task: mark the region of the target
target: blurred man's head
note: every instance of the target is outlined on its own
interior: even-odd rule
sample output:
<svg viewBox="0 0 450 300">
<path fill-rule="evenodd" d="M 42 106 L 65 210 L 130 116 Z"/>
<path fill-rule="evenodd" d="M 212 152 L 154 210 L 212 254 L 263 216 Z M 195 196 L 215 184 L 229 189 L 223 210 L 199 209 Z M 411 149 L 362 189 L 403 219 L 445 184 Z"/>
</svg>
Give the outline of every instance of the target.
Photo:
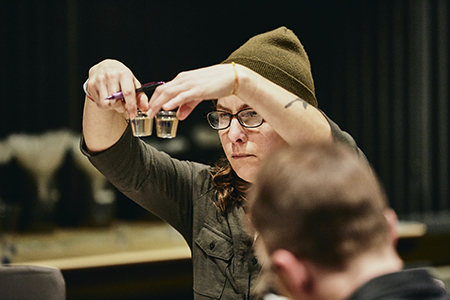
<svg viewBox="0 0 450 300">
<path fill-rule="evenodd" d="M 396 218 L 394 213 L 388 207 L 385 193 L 375 174 L 362 158 L 344 146 L 333 143 L 310 144 L 284 149 L 273 156 L 264 166 L 259 174 L 250 194 L 251 220 L 263 243 L 266 254 L 272 258 L 272 266 L 277 272 L 279 253 L 289 253 L 294 259 L 323 270 L 339 273 L 349 270 L 351 264 L 360 257 L 384 249 L 394 250 L 393 244 Z"/>
</svg>

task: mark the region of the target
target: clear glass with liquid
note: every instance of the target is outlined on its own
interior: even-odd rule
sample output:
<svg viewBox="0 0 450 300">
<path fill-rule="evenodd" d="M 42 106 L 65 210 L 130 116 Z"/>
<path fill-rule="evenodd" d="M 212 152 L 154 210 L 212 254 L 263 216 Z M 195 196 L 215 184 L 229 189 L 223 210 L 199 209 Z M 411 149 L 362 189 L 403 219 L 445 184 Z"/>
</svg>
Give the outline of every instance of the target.
<svg viewBox="0 0 450 300">
<path fill-rule="evenodd" d="M 137 117 L 133 120 L 131 120 L 131 124 L 134 137 L 141 137 L 150 136 L 152 135 L 153 123 L 153 118 L 148 117 L 147 115 L 139 110 L 138 111 Z"/>
<path fill-rule="evenodd" d="M 176 111 L 164 111 L 162 110 L 157 113 L 156 118 L 156 124 L 157 136 L 161 138 L 168 138 L 168 139 L 176 137 L 178 124 L 179 121 L 176 115 Z"/>
</svg>

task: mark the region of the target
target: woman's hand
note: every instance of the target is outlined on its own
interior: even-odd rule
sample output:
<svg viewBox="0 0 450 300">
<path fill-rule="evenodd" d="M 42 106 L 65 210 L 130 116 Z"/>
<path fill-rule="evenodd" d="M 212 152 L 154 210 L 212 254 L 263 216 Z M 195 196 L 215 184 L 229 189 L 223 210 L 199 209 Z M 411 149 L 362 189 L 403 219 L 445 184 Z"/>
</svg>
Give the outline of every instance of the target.
<svg viewBox="0 0 450 300">
<path fill-rule="evenodd" d="M 193 110 L 198 104 L 204 100 L 212 100 L 231 95 L 235 86 L 235 72 L 231 64 L 222 64 L 180 73 L 171 81 L 157 88 L 150 99 L 148 115 L 152 118 L 160 109 L 169 110 L 173 110 L 178 108 L 178 118 L 183 121 Z"/>
<path fill-rule="evenodd" d="M 136 79 L 130 69 L 128 68 L 122 63 L 116 60 L 112 60 L 108 59 L 103 61 L 92 67 L 89 71 L 89 78 L 87 90 L 92 100 L 96 103 L 99 108 L 107 110 L 114 110 L 121 114 L 127 111 L 130 119 L 134 119 L 137 114 L 137 107 L 144 111 L 148 110 L 148 98 L 145 93 L 135 94 L 135 89 L 141 86 L 140 82 Z M 107 100 L 106 97 L 121 90 L 124 96 L 123 101 L 119 100 Z"/>
</svg>

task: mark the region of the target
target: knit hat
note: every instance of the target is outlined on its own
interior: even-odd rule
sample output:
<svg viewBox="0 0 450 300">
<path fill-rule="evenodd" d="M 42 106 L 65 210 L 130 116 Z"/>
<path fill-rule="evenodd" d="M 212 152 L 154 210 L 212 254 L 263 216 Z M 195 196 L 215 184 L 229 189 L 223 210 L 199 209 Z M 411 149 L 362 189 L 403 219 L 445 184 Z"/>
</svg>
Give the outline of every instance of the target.
<svg viewBox="0 0 450 300">
<path fill-rule="evenodd" d="M 309 59 L 301 43 L 295 34 L 290 30 L 283 26 L 271 31 L 257 35 L 251 38 L 244 44 L 230 55 L 223 63 L 229 63 L 233 62 L 238 63 L 247 67 L 280 86 L 296 95 L 315 107 L 318 105 L 315 95 L 314 84 Z"/>
</svg>

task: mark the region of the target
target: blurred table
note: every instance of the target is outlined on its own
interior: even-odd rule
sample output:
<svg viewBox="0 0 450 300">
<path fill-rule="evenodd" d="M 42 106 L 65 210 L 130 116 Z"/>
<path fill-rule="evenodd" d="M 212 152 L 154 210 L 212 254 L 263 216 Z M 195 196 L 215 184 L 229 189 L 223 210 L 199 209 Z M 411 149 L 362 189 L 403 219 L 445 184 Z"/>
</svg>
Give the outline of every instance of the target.
<svg viewBox="0 0 450 300">
<path fill-rule="evenodd" d="M 170 226 L 162 222 L 118 222 L 106 228 L 80 228 L 66 229 L 58 228 L 48 233 L 20 234 L 13 238 L 18 252 L 13 258 L 13 263 L 40 265 L 47 265 L 66 270 L 99 267 L 138 263 L 185 259 L 190 259 L 190 250 L 181 235 Z"/>
<path fill-rule="evenodd" d="M 398 233 L 399 239 L 416 238 L 423 236 L 426 234 L 427 229 L 425 224 L 420 222 L 410 221 L 399 221 L 398 229 Z"/>
</svg>

